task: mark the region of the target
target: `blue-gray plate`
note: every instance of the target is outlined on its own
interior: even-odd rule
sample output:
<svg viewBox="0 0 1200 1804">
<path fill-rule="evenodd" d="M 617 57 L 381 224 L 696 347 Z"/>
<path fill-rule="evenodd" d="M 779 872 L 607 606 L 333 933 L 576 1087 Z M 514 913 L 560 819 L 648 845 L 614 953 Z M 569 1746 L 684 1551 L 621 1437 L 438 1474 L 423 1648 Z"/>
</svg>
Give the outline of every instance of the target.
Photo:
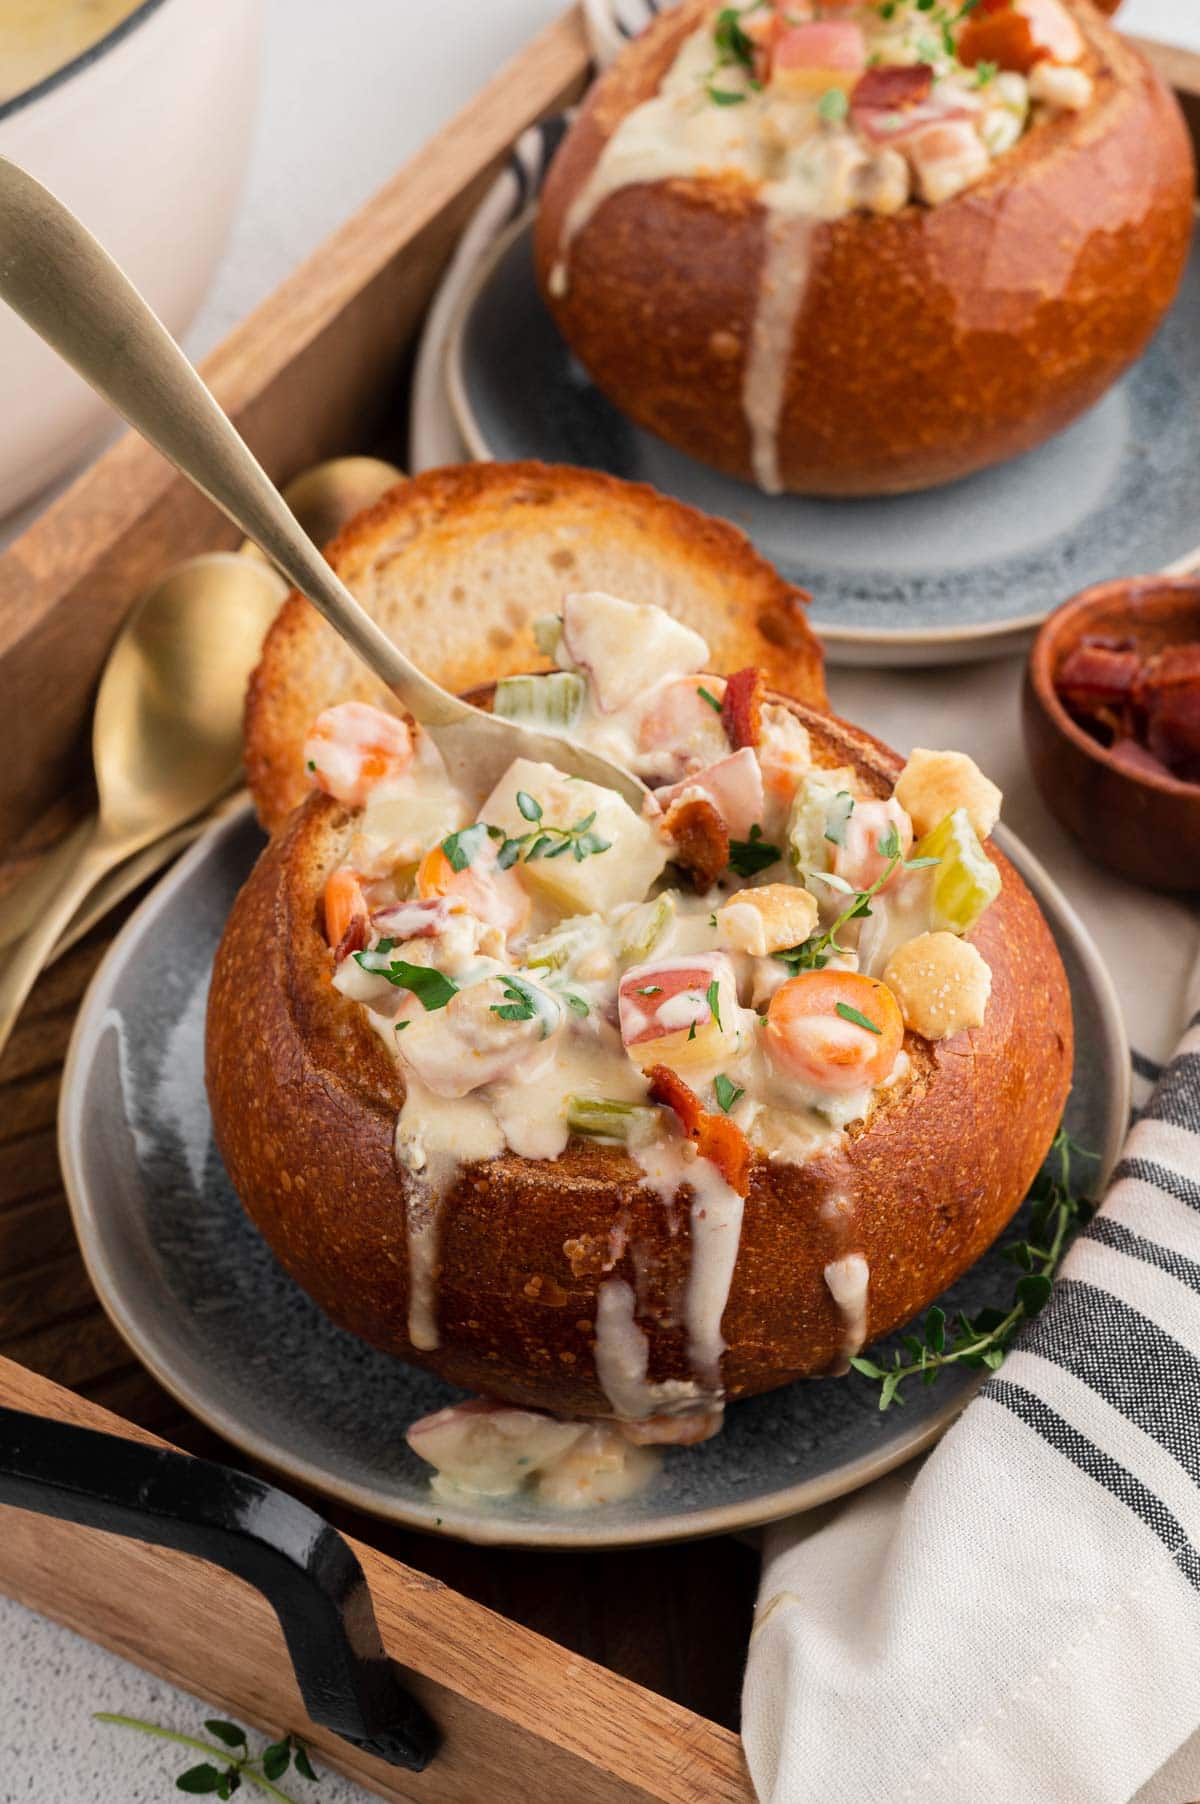
<svg viewBox="0 0 1200 1804">
<path fill-rule="evenodd" d="M 584 465 L 643 482 L 740 526 L 784 576 L 813 592 L 812 620 L 832 663 L 925 665 L 991 657 L 1023 649 L 1049 611 L 1085 585 L 1116 576 L 1157 570 L 1187 557 L 1200 537 L 1200 257 L 1194 254 L 1174 308 L 1142 360 L 1094 409 L 1047 444 L 1002 466 L 920 495 L 844 501 L 768 495 L 692 460 L 631 423 L 596 389 L 561 337 L 538 295 L 531 253 L 532 216 L 528 214 L 497 241 L 465 287 L 446 341 L 446 381 L 451 409 L 470 454 L 481 459 L 533 458 Z"/>
<path fill-rule="evenodd" d="M 972 1393 L 976 1375 L 949 1370 L 934 1388 L 916 1390 L 905 1408 L 879 1413 L 875 1386 L 860 1377 L 802 1383 L 732 1406 L 722 1435 L 698 1448 L 669 1450 L 658 1481 L 630 1501 L 580 1514 L 556 1513 L 526 1498 L 495 1505 L 435 1498 L 424 1466 L 405 1446 L 405 1429 L 416 1417 L 455 1399 L 451 1387 L 335 1328 L 283 1271 L 241 1210 L 214 1145 L 203 1082 L 204 1016 L 211 963 L 225 918 L 262 845 L 261 835 L 247 811 L 211 828 L 131 918 L 98 972 L 80 1013 L 67 1062 L 60 1113 L 60 1149 L 75 1225 L 92 1280 L 115 1325 L 152 1372 L 182 1403 L 234 1444 L 289 1476 L 387 1519 L 480 1542 L 601 1547 L 673 1539 L 757 1524 L 835 1497 L 894 1467 L 936 1439 Z M 1115 1156 L 1128 1118 L 1130 1064 L 1118 1008 L 1100 959 L 1076 916 L 1022 847 L 1003 841 L 1042 903 L 1064 958 L 1072 987 L 1079 1049 L 1068 1123 L 1077 1141 L 1098 1150 L 1102 1167 Z M 948 1293 L 947 1307 L 981 1308 L 1011 1298 L 1014 1272 L 993 1252 Z"/>
</svg>

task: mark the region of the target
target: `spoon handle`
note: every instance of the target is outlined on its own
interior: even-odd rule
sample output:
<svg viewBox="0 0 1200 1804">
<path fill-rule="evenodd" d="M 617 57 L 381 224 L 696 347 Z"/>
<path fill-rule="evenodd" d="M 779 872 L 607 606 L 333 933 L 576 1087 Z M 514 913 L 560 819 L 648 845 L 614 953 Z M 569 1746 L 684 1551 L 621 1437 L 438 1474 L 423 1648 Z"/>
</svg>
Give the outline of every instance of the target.
<svg viewBox="0 0 1200 1804">
<path fill-rule="evenodd" d="M 131 424 L 218 505 L 316 607 L 419 722 L 433 728 L 468 719 L 476 712 L 443 690 L 414 667 L 355 600 L 308 537 L 174 340 L 112 259 L 67 208 L 16 164 L 0 157 L 0 296 Z"/>
</svg>

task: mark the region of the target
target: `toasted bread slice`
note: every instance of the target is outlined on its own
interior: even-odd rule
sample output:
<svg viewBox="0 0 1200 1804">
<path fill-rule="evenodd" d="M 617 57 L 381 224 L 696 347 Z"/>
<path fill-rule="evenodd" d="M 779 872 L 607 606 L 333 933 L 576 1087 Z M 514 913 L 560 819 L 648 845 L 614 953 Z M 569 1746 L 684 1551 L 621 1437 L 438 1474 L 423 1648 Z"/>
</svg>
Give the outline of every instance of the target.
<svg viewBox="0 0 1200 1804">
<path fill-rule="evenodd" d="M 573 467 L 520 463 L 447 467 L 399 484 L 347 527 L 328 549 L 329 559 L 352 591 L 416 664 L 450 690 L 463 692 L 504 675 L 540 667 L 527 625 L 536 615 L 558 611 L 565 592 L 597 588 L 663 608 L 704 635 L 716 672 L 761 665 L 769 682 L 817 709 L 826 705 L 820 648 L 806 621 L 804 592 L 784 582 L 738 530 L 644 487 Z M 267 636 L 246 700 L 246 769 L 262 823 L 273 832 L 307 795 L 301 751 L 306 731 L 322 708 L 352 698 L 388 705 L 390 697 L 307 602 L 293 592 Z"/>
</svg>

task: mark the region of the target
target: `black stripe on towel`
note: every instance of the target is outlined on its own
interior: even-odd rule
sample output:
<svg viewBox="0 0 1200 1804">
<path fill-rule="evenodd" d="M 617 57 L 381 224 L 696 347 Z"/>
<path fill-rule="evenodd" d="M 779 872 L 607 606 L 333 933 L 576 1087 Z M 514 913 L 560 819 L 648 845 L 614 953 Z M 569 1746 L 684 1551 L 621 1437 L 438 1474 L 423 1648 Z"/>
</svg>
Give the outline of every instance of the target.
<svg viewBox="0 0 1200 1804">
<path fill-rule="evenodd" d="M 1163 1542 L 1182 1574 L 1200 1591 L 1200 1554 L 1189 1540 L 1183 1526 L 1165 1504 L 1129 1471 L 1088 1440 L 1040 1398 L 1022 1386 L 1000 1378 L 991 1379 L 980 1395 L 1005 1407 L 1036 1432 L 1058 1452 L 1124 1504 Z"/>
<path fill-rule="evenodd" d="M 1167 1068 L 1143 1114 L 1143 1118 L 1157 1120 L 1200 1134 L 1200 1053 L 1190 1052 L 1178 1056 Z"/>
<path fill-rule="evenodd" d="M 1135 1049 L 1131 1049 L 1131 1056 L 1132 1067 L 1136 1075 L 1148 1082 L 1155 1083 L 1160 1079 L 1165 1068 L 1159 1063 L 1149 1058 Z"/>
<path fill-rule="evenodd" d="M 1194 1483 L 1200 1484 L 1200 1362 L 1177 1340 L 1114 1294 L 1077 1279 L 1060 1279 L 1046 1308 L 1023 1332 L 1019 1346 L 1069 1371 L 1156 1441 L 1178 1462 Z"/>
<path fill-rule="evenodd" d="M 1095 1218 L 1086 1231 L 1085 1237 L 1099 1242 L 1119 1252 L 1153 1266 L 1174 1277 L 1194 1291 L 1200 1293 L 1200 1263 L 1139 1234 L 1117 1221 L 1103 1215 Z"/>
<path fill-rule="evenodd" d="M 1114 1183 L 1124 1179 L 1132 1179 L 1155 1187 L 1191 1208 L 1200 1210 L 1200 1182 L 1186 1177 L 1154 1161 L 1139 1157 L 1128 1157 L 1120 1160 L 1113 1173 Z"/>
</svg>

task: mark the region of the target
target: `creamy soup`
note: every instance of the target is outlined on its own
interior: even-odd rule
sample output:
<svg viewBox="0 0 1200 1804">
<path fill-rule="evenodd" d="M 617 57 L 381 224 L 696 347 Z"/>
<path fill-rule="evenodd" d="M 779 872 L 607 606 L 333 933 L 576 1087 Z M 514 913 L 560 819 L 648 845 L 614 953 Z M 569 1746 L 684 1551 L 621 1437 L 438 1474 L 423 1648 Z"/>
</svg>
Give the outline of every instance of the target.
<svg viewBox="0 0 1200 1804">
<path fill-rule="evenodd" d="M 30 90 L 97 43 L 139 7 L 141 0 L 0 0 L 0 106 Z"/>
<path fill-rule="evenodd" d="M 304 753 L 311 780 L 357 813 L 342 864 L 329 875 L 323 904 L 333 984 L 363 1012 L 405 1077 L 394 1151 L 405 1176 L 409 1340 L 421 1350 L 440 1346 L 439 1251 L 442 1206 L 464 1165 L 505 1155 L 554 1162 L 576 1138 L 623 1147 L 670 1222 L 689 1220 L 690 1269 L 680 1304 L 688 1375 L 655 1379 L 636 1252 L 618 1221 L 595 1302 L 595 1366 L 609 1409 L 604 1424 L 569 1423 L 492 1404 L 438 1414 L 409 1437 L 449 1486 L 495 1497 L 531 1483 L 563 1508 L 614 1500 L 651 1474 L 647 1443 L 698 1441 L 721 1425 L 723 1320 L 738 1264 L 744 1204 L 756 1160 L 801 1164 L 837 1149 L 847 1130 L 911 1083 L 906 1031 L 934 1041 L 982 1023 L 991 973 L 967 934 L 999 889 L 999 874 L 981 847 L 998 814 L 1000 794 L 964 756 L 916 751 L 890 797 L 871 794 L 853 770 L 820 765 L 802 722 L 764 696 L 759 672 L 707 676 L 705 642 L 659 610 L 598 593 L 566 596 L 561 618 L 540 623 L 540 640 L 559 668 L 497 685 L 496 712 L 580 739 L 643 777 L 649 792 L 639 814 L 614 792 L 519 758 L 487 796 L 466 795 L 452 783 L 432 743 L 394 717 L 353 701 L 326 712 L 310 732 Z M 828 1196 L 826 1287 L 842 1321 L 842 1362 L 863 1344 L 871 1276 L 857 1236 L 853 1194 Z"/>
</svg>

